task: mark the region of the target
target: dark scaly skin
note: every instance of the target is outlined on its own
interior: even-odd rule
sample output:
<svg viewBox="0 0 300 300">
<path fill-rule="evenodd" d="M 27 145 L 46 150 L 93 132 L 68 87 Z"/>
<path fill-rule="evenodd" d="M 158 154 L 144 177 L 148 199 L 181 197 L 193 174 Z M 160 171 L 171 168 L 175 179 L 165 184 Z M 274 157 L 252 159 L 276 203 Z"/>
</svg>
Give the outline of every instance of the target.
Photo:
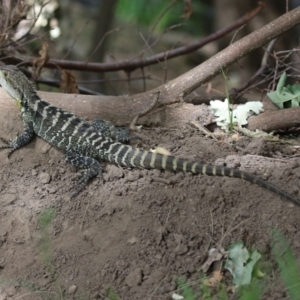
<svg viewBox="0 0 300 300">
<path fill-rule="evenodd" d="M 11 148 L 9 155 L 18 149 L 28 144 L 36 134 L 51 144 L 65 151 L 65 157 L 66 161 L 82 170 L 83 174 L 77 185 L 77 188 L 72 197 L 76 196 L 83 190 L 89 179 L 102 173 L 102 169 L 99 161 L 108 161 L 124 167 L 134 167 L 150 169 L 162 169 L 176 171 L 191 172 L 195 174 L 202 174 L 216 176 L 224 176 L 240 178 L 263 187 L 300 206 L 300 201 L 294 198 L 290 195 L 272 184 L 258 177 L 243 171 L 220 166 L 207 165 L 194 162 L 190 162 L 183 159 L 158 153 L 146 151 L 119 143 L 128 141 L 129 137 L 125 129 L 117 129 L 108 122 L 101 120 L 97 120 L 91 124 L 71 113 L 67 112 L 40 99 L 32 85 L 25 75 L 14 66 L 0 67 L 0 83 L 5 90 L 14 98 L 21 110 L 21 115 L 24 125 L 24 130 L 22 134 L 11 141 L 4 141 L 8 144 L 0 148 Z"/>
</svg>

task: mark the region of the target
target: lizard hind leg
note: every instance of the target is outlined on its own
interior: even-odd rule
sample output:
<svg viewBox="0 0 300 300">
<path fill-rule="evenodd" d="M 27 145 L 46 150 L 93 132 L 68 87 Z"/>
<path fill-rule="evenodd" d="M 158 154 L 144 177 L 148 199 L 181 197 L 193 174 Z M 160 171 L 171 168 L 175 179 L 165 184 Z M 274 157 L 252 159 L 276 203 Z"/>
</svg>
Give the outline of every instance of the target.
<svg viewBox="0 0 300 300">
<path fill-rule="evenodd" d="M 99 131 L 104 137 L 114 139 L 112 140 L 117 141 L 123 143 L 129 143 L 130 139 L 129 127 L 116 127 L 111 123 L 105 120 L 101 119 L 96 119 L 92 124 L 95 130 Z"/>
<path fill-rule="evenodd" d="M 76 191 L 72 194 L 71 199 L 74 199 L 85 187 L 90 179 L 102 173 L 102 168 L 99 162 L 95 159 L 89 156 L 88 155 L 83 147 L 77 146 L 71 150 L 67 152 L 65 156 L 65 160 L 69 163 L 78 168 L 81 169 L 82 175 L 78 182 L 74 184 L 73 188 L 76 187 Z"/>
</svg>

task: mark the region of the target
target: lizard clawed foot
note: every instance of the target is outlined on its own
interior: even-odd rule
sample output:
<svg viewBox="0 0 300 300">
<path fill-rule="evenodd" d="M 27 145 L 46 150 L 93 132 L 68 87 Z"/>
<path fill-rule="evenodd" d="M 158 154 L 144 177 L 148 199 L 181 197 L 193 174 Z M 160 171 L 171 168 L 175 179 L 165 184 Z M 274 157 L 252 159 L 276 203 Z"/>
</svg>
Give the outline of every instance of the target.
<svg viewBox="0 0 300 300">
<path fill-rule="evenodd" d="M 3 149 L 10 149 L 12 150 L 8 152 L 7 157 L 9 158 L 14 151 L 18 149 L 15 149 L 12 144 L 12 140 L 7 140 L 1 137 L 0 136 L 0 140 L 6 144 L 7 145 L 1 146 L 0 145 L 0 150 Z"/>
<path fill-rule="evenodd" d="M 73 189 L 76 187 L 77 187 L 74 193 L 72 194 L 71 199 L 72 200 L 77 197 L 80 192 L 84 189 L 89 179 L 89 175 L 88 177 L 87 174 L 83 174 L 83 176 L 70 188 Z"/>
<path fill-rule="evenodd" d="M 82 177 L 79 180 L 73 187 L 76 187 L 76 190 L 71 197 L 71 199 L 74 199 L 84 188 L 89 180 L 90 179 L 96 176 L 102 172 L 102 169 L 100 164 L 97 160 L 92 157 L 88 156 L 87 153 L 89 149 L 82 146 L 75 146 L 71 151 L 67 152 L 65 157 L 66 161 L 70 163 L 74 166 L 80 169 L 82 173 Z"/>
<path fill-rule="evenodd" d="M 82 170 L 79 172 L 83 172 L 83 173 L 79 180 L 75 183 L 74 183 L 70 189 L 71 190 L 76 188 L 75 192 L 72 194 L 71 199 L 72 200 L 78 196 L 78 194 L 80 194 L 87 184 L 87 183 L 91 177 L 90 176 L 87 170 Z M 97 174 L 100 175 L 101 179 L 103 179 L 103 177 L 101 173 Z"/>
<path fill-rule="evenodd" d="M 6 144 L 10 144 L 11 141 L 3 138 L 1 137 L 0 136 L 0 140 L 4 142 Z"/>
</svg>

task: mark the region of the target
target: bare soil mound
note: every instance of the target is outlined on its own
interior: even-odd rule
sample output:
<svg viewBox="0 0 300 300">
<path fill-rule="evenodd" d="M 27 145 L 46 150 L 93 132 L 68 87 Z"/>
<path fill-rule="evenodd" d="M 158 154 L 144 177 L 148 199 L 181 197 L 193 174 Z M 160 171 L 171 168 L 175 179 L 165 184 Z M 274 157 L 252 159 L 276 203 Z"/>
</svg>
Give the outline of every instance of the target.
<svg viewBox="0 0 300 300">
<path fill-rule="evenodd" d="M 190 174 L 163 172 L 156 170 L 125 169 L 112 165 L 105 166 L 104 181 L 97 177 L 75 200 L 70 200 L 72 184 L 76 184 L 75 169 L 65 163 L 63 153 L 38 138 L 34 142 L 16 152 L 8 160 L 6 150 L 0 151 L 0 251 L 0 299 L 112 299 L 114 292 L 122 299 L 171 299 L 171 295 L 178 287 L 178 278 L 184 277 L 199 296 L 199 272 L 210 248 L 218 246 L 226 247 L 235 241 L 242 240 L 262 253 L 266 263 L 269 285 L 265 290 L 264 299 L 287 299 L 286 291 L 279 279 L 277 266 L 271 254 L 271 237 L 270 228 L 278 228 L 291 243 L 294 253 L 298 255 L 300 248 L 300 208 L 282 199 L 276 195 L 254 184 L 238 179 L 202 176 L 194 176 Z M 174 155 L 201 162 L 212 163 L 224 161 L 238 168 L 246 154 L 276 158 L 274 164 L 257 164 L 250 171 L 264 177 L 281 188 L 299 198 L 300 168 L 293 157 L 294 153 L 290 146 L 240 137 L 234 144 L 203 137 L 196 129 L 188 127 L 180 130 L 151 129 L 142 131 L 138 146 L 147 149 L 159 146 L 166 148 Z M 9 121 L 1 121 L 0 136 L 11 137 Z"/>
</svg>

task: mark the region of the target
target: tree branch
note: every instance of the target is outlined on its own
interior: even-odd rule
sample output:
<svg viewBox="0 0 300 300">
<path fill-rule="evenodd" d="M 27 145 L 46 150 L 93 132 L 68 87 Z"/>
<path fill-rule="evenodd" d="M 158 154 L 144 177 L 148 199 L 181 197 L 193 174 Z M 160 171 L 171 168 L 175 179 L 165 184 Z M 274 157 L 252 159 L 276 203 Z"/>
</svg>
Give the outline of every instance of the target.
<svg viewBox="0 0 300 300">
<path fill-rule="evenodd" d="M 248 129 L 251 130 L 259 129 L 268 132 L 295 127 L 300 127 L 300 107 L 293 107 L 295 108 L 283 109 L 275 111 L 270 111 L 260 114 L 256 116 L 251 116 L 248 120 Z"/>
<path fill-rule="evenodd" d="M 256 8 L 246 14 L 245 15 L 228 26 L 223 28 L 199 41 L 189 45 L 180 47 L 159 53 L 155 55 L 142 59 L 135 59 L 117 62 L 99 63 L 76 61 L 56 59 L 51 58 L 43 67 L 55 68 L 59 66 L 64 69 L 99 72 L 109 72 L 123 70 L 128 72 L 151 65 L 176 57 L 195 51 L 207 44 L 222 37 L 227 34 L 237 29 L 251 20 L 260 12 L 264 6 L 261 2 Z M 8 64 L 21 64 L 24 66 L 32 65 L 32 61 L 37 58 L 31 57 L 26 57 L 22 58 L 16 57 L 8 57 L 3 60 Z"/>
</svg>

